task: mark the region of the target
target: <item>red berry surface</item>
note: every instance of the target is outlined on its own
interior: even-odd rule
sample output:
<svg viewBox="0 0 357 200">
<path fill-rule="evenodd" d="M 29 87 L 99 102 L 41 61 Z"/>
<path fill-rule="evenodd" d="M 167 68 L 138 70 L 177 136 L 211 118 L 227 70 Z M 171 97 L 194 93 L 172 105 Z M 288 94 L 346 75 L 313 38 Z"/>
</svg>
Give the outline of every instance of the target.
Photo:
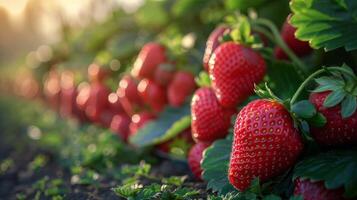
<svg viewBox="0 0 357 200">
<path fill-rule="evenodd" d="M 332 146 L 341 146 L 348 145 L 357 144 L 357 111 L 351 116 L 347 118 L 343 119 L 341 115 L 341 108 L 340 104 L 336 106 L 329 108 L 324 107 L 323 104 L 326 98 L 331 92 L 327 91 L 328 92 L 315 93 L 311 93 L 310 98 L 309 97 L 311 103 L 314 104 L 318 112 L 322 113 L 326 117 L 327 122 L 324 126 L 320 128 L 314 127 L 311 128 L 311 132 L 317 142 L 323 145 Z"/>
<path fill-rule="evenodd" d="M 212 86 L 221 105 L 225 107 L 236 107 L 240 103 L 254 93 L 254 84 L 258 84 L 264 77 L 266 69 L 265 61 L 260 55 L 260 54 L 247 47 L 233 42 L 227 42 L 220 45 L 214 52 L 209 63 L 210 67 L 209 72 L 212 82 Z"/>
<path fill-rule="evenodd" d="M 283 173 L 295 164 L 297 158 L 302 150 L 303 146 L 298 130 L 294 128 L 293 121 L 289 113 L 281 103 L 271 100 L 262 99 L 253 101 L 243 108 L 238 115 L 236 121 L 234 129 L 234 137 L 229 168 L 229 180 L 232 185 L 239 190 L 244 192 L 250 185 L 252 180 L 257 176 L 263 182 L 267 180 Z"/>
<path fill-rule="evenodd" d="M 175 73 L 174 77 L 168 88 L 167 92 L 168 94 L 168 100 L 170 105 L 176 107 L 183 105 L 188 96 L 189 96 L 193 93 L 196 88 L 197 87 L 195 82 L 194 77 L 191 73 L 187 72 L 180 71 L 180 72 Z"/>
<path fill-rule="evenodd" d="M 231 117 L 235 110 L 225 108 L 220 105 L 212 89 L 210 88 L 199 88 L 195 93 L 192 99 L 191 105 L 192 125 L 192 135 L 194 139 L 199 141 L 210 142 L 220 138 L 224 137 L 228 134 L 228 130 L 231 124 Z"/>
<path fill-rule="evenodd" d="M 211 145 L 208 143 L 198 142 L 200 143 L 196 143 L 190 150 L 188 154 L 188 163 L 191 170 L 195 177 L 196 178 L 200 180 L 202 179 L 201 174 L 202 174 L 201 161 L 203 157 L 203 151 Z"/>
</svg>

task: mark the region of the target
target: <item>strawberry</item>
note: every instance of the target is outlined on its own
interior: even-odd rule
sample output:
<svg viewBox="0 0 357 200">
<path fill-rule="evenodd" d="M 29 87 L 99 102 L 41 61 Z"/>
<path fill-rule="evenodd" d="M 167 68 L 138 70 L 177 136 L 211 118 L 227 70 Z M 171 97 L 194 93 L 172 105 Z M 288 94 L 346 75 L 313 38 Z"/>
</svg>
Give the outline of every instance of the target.
<svg viewBox="0 0 357 200">
<path fill-rule="evenodd" d="M 295 164 L 297 158 L 302 151 L 303 145 L 298 130 L 294 127 L 294 123 L 289 113 L 282 104 L 274 100 L 260 99 L 251 102 L 241 110 L 237 117 L 234 128 L 234 137 L 229 167 L 229 173 L 228 177 L 231 184 L 240 191 L 244 191 L 249 187 L 251 182 L 255 177 L 259 177 L 260 181 L 265 181 L 283 173 Z"/>
<path fill-rule="evenodd" d="M 160 64 L 158 68 L 156 70 L 154 76 L 154 82 L 163 87 L 167 87 L 169 83 L 170 83 L 174 76 L 175 69 L 173 65 L 165 63 L 166 64 Z"/>
<path fill-rule="evenodd" d="M 332 146 L 341 146 L 346 145 L 357 144 L 357 111 L 351 116 L 347 118 L 342 118 L 341 113 L 341 105 L 339 104 L 333 107 L 326 108 L 323 104 L 326 98 L 332 91 L 324 91 L 326 92 L 315 93 L 311 93 L 309 100 L 313 104 L 314 104 L 317 110 L 324 115 L 327 121 L 324 127 L 312 127 L 311 132 L 317 142 L 323 145 Z"/>
<path fill-rule="evenodd" d="M 312 50 L 312 48 L 310 47 L 308 42 L 298 40 L 295 36 L 296 28 L 292 26 L 289 22 L 290 18 L 290 14 L 286 20 L 281 30 L 281 36 L 282 38 L 290 49 L 298 56 L 304 56 L 310 54 Z M 283 59 L 287 60 L 289 58 L 288 57 L 285 53 L 280 47 L 276 47 L 274 50 L 274 54 L 277 59 Z"/>
<path fill-rule="evenodd" d="M 180 72 L 175 73 L 174 77 L 168 88 L 167 93 L 168 91 L 168 97 L 169 103 L 171 106 L 178 107 L 182 105 L 185 102 L 186 98 L 192 94 L 196 88 L 196 84 L 194 78 L 194 77 L 191 73 L 187 72 L 180 71 Z"/>
<path fill-rule="evenodd" d="M 148 79 L 145 79 L 141 80 L 138 86 L 138 90 L 140 95 L 145 102 L 147 102 L 150 107 L 156 112 L 161 112 L 164 107 L 167 103 L 167 98 L 165 89 L 154 82 Z"/>
<path fill-rule="evenodd" d="M 94 122 L 99 123 L 101 123 L 102 119 L 101 113 L 104 111 L 108 108 L 108 95 L 110 94 L 110 90 L 102 83 L 98 82 L 95 82 L 91 84 L 90 95 L 87 104 L 86 109 L 86 113 L 89 119 Z"/>
<path fill-rule="evenodd" d="M 60 80 L 59 74 L 54 70 L 51 70 L 48 74 L 45 80 L 44 87 L 44 94 L 47 101 L 52 108 L 56 110 L 59 108 L 60 100 L 60 95 L 61 91 Z"/>
<path fill-rule="evenodd" d="M 131 116 L 135 111 L 136 109 L 141 107 L 143 104 L 141 97 L 139 95 L 137 88 L 137 81 L 129 75 L 124 75 L 126 76 L 123 76 L 119 83 L 118 88 L 116 92 L 118 94 L 119 100 L 121 103 L 126 113 Z"/>
<path fill-rule="evenodd" d="M 203 65 L 205 70 L 208 71 L 209 67 L 209 61 L 213 52 L 219 45 L 220 44 L 219 39 L 226 33 L 230 31 L 231 30 L 227 27 L 223 26 L 218 26 L 218 27 L 213 30 L 213 31 L 209 36 L 206 43 L 206 46 L 203 58 Z"/>
<path fill-rule="evenodd" d="M 119 136 L 122 140 L 126 142 L 128 138 L 130 131 L 129 133 L 130 118 L 125 114 L 117 114 L 113 116 L 110 126 L 110 130 L 111 130 Z"/>
<path fill-rule="evenodd" d="M 228 133 L 229 128 L 231 123 L 231 116 L 234 112 L 234 110 L 225 108 L 220 105 L 212 89 L 210 88 L 200 88 L 195 92 L 191 102 L 192 128 L 192 137 L 196 140 L 206 142 L 210 142 L 216 140 L 216 139 L 225 137 Z"/>
<path fill-rule="evenodd" d="M 123 113 L 124 111 L 123 107 L 120 101 L 119 97 L 116 93 L 112 92 L 114 93 L 110 93 L 108 96 L 109 110 L 110 110 L 114 113 L 116 114 Z"/>
<path fill-rule="evenodd" d="M 132 116 L 130 126 L 130 135 L 135 135 L 138 130 L 147 123 L 155 119 L 156 118 L 155 115 L 152 114 L 148 112 L 140 112 L 142 113 L 135 114 Z"/>
<path fill-rule="evenodd" d="M 324 183 L 320 181 L 321 182 L 312 182 L 309 180 L 296 179 L 295 183 L 294 194 L 294 195 L 298 196 L 302 196 L 304 200 L 347 200 L 347 199 L 343 197 L 343 192 L 344 192 L 342 188 L 330 190 L 325 188 Z"/>
<path fill-rule="evenodd" d="M 203 179 L 201 178 L 202 170 L 201 165 L 201 161 L 203 157 L 203 151 L 211 145 L 208 143 L 198 142 L 200 143 L 196 143 L 190 150 L 188 154 L 188 164 L 192 172 L 197 179 L 199 180 Z"/>
<path fill-rule="evenodd" d="M 254 92 L 254 85 L 260 82 L 265 75 L 266 67 L 264 59 L 257 53 L 250 48 L 241 45 L 233 42 L 227 42 L 220 45 L 214 52 L 209 63 L 210 68 L 209 71 L 210 77 L 212 81 L 212 87 L 221 105 L 225 107 L 234 107 L 243 101 Z"/>
<path fill-rule="evenodd" d="M 60 108 L 60 112 L 63 117 L 72 117 L 74 113 L 74 104 L 77 93 L 77 90 L 74 84 L 74 76 L 72 72 L 68 71 L 64 71 L 61 75 L 61 89 L 60 100 L 61 104 Z"/>
<path fill-rule="evenodd" d="M 83 82 L 79 84 L 77 89 L 78 91 L 77 97 L 76 98 L 76 102 L 77 106 L 79 109 L 84 111 L 85 110 L 88 103 L 88 102 L 90 95 L 90 90 L 91 90 L 90 86 L 87 82 Z"/>
<path fill-rule="evenodd" d="M 88 76 L 90 81 L 93 82 L 100 82 L 104 81 L 105 78 L 109 75 L 109 71 L 103 68 L 98 65 L 93 63 L 88 68 Z"/>
<path fill-rule="evenodd" d="M 154 78 L 154 74 L 157 67 L 161 64 L 166 62 L 166 51 L 164 47 L 157 43 L 151 42 L 146 44 L 145 44 L 141 50 L 136 60 L 135 60 L 133 68 L 131 72 L 132 75 L 137 78 L 147 78 L 152 80 Z"/>
</svg>

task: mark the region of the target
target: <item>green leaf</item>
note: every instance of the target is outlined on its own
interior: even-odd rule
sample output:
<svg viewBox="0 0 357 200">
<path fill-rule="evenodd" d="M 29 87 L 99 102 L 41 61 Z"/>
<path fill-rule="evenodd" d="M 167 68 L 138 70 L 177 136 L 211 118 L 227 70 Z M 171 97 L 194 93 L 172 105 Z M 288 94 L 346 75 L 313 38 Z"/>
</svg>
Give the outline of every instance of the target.
<svg viewBox="0 0 357 200">
<path fill-rule="evenodd" d="M 209 87 L 211 85 L 211 81 L 208 73 L 204 71 L 201 71 L 198 76 L 198 77 L 195 78 L 195 81 L 199 87 Z"/>
<path fill-rule="evenodd" d="M 294 179 L 299 177 L 300 178 L 309 179 L 315 181 L 324 181 L 327 189 L 334 189 L 344 187 L 346 197 L 353 197 L 357 196 L 357 151 L 331 151 L 333 152 L 323 153 L 306 159 L 297 164 L 294 170 Z"/>
<path fill-rule="evenodd" d="M 318 112 L 316 115 L 309 119 L 308 120 L 309 124 L 310 124 L 315 127 L 321 127 L 325 126 L 326 122 L 327 124 L 327 119 L 325 117 L 322 113 Z"/>
<path fill-rule="evenodd" d="M 190 118 L 190 107 L 187 103 L 183 106 L 178 108 L 168 107 L 162 112 L 157 120 L 150 122 L 142 128 L 133 136 L 129 139 L 131 143 L 135 145 L 140 147 L 154 145 L 168 140 L 174 137 L 181 132 L 190 126 L 191 121 Z"/>
<path fill-rule="evenodd" d="M 290 200 L 304 200 L 302 196 L 293 196 L 288 199 Z"/>
<path fill-rule="evenodd" d="M 187 176 L 173 176 L 166 178 L 162 178 L 162 183 L 169 184 L 177 186 L 181 186 L 187 178 Z"/>
<path fill-rule="evenodd" d="M 338 91 L 332 91 L 326 98 L 323 104 L 323 106 L 328 108 L 331 107 L 335 106 L 341 102 L 343 100 L 347 93 L 345 91 L 341 90 L 336 90 Z"/>
<path fill-rule="evenodd" d="M 323 76 L 325 77 L 321 77 L 314 80 L 320 85 L 329 85 L 338 86 L 342 86 L 344 85 L 344 81 L 335 77 L 331 77 Z"/>
<path fill-rule="evenodd" d="M 266 196 L 262 199 L 265 200 L 281 200 L 281 197 L 271 194 L 271 195 Z"/>
<path fill-rule="evenodd" d="M 346 0 L 341 3 L 343 1 L 325 0 L 295 0 L 291 2 L 291 8 L 294 14 L 291 19 L 292 26 L 298 27 L 295 34 L 300 40 L 309 41 L 311 46 L 315 48 L 323 48 L 328 51 L 341 47 L 344 47 L 348 52 L 357 48 L 357 25 L 356 11 L 357 9 L 357 1 L 353 0 Z"/>
<path fill-rule="evenodd" d="M 271 59 L 268 59 L 267 62 L 267 79 L 266 81 L 268 82 L 269 86 L 276 95 L 282 99 L 286 99 L 291 98 L 291 97 L 295 92 L 299 86 L 302 81 L 299 77 L 299 76 L 294 69 L 293 65 L 289 63 L 281 61 L 275 61 Z"/>
<path fill-rule="evenodd" d="M 232 143 L 232 137 L 226 137 L 228 138 L 215 141 L 205 152 L 203 158 L 201 166 L 203 170 L 202 178 L 208 182 L 207 188 L 216 191 L 220 194 L 226 194 L 233 191 L 236 191 L 233 186 L 229 183 L 228 176 L 228 169 L 231 149 Z"/>
<path fill-rule="evenodd" d="M 230 9 L 231 10 L 247 10 L 248 8 L 257 7 L 267 2 L 267 0 L 253 0 L 255 1 L 247 0 L 226 0 L 225 3 L 226 8 Z"/>
<path fill-rule="evenodd" d="M 351 116 L 355 113 L 357 106 L 357 98 L 355 96 L 348 94 L 347 94 L 346 98 L 342 101 L 341 106 L 341 112 L 342 118 L 347 118 Z"/>
<path fill-rule="evenodd" d="M 311 118 L 316 114 L 316 110 L 315 107 L 310 101 L 306 100 L 303 100 L 298 102 L 293 105 L 292 104 L 291 110 L 299 117 L 306 119 Z"/>
<path fill-rule="evenodd" d="M 319 86 L 311 92 L 315 93 L 327 91 L 332 91 L 341 90 L 342 88 L 341 86 L 331 85 L 319 85 Z"/>
</svg>

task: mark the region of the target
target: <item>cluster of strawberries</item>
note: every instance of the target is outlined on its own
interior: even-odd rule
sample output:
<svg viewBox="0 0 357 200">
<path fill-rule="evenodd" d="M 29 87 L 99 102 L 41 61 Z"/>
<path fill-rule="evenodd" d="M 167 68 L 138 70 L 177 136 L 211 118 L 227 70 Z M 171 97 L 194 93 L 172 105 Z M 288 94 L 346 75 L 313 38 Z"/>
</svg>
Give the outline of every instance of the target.
<svg viewBox="0 0 357 200">
<path fill-rule="evenodd" d="M 254 93 L 254 85 L 261 82 L 266 73 L 266 63 L 260 54 L 252 49 L 241 44 L 231 41 L 220 43 L 220 38 L 231 31 L 229 27 L 219 26 L 210 35 L 207 42 L 203 62 L 205 69 L 208 71 L 212 86 L 199 88 L 194 94 L 191 105 L 192 125 L 192 135 L 196 142 L 189 154 L 188 161 L 191 169 L 197 178 L 201 178 L 202 170 L 200 166 L 203 151 L 215 140 L 226 136 L 231 125 L 231 116 L 237 112 L 235 108 Z M 273 99 L 258 99 L 249 103 L 240 110 L 236 118 L 234 129 L 234 136 L 228 174 L 229 181 L 237 190 L 244 191 L 249 187 L 253 179 L 257 177 L 263 182 L 282 174 L 295 165 L 304 147 L 300 131 L 295 126 L 290 109 L 277 100 Z M 315 107 L 317 111 L 323 114 L 327 122 L 325 126 L 312 128 L 311 133 L 318 144 L 330 147 L 357 144 L 357 112 L 347 118 L 342 118 L 340 105 L 328 108 L 324 107 L 323 103 L 330 91 L 311 93 L 310 101 Z M 298 178 L 295 185 L 295 195 L 301 195 L 306 199 L 342 199 L 343 189 L 327 190 L 321 182 L 312 182 L 308 180 L 302 180 Z M 308 55 L 312 50 L 307 42 L 299 41 L 294 34 L 296 29 L 290 25 L 289 16 L 281 30 L 281 37 L 290 49 L 298 56 Z M 289 59 L 280 47 L 275 47 L 275 59 Z"/>
<path fill-rule="evenodd" d="M 122 140 L 127 141 L 130 136 L 135 135 L 140 128 L 147 123 L 155 119 L 164 108 L 168 104 L 175 107 L 179 107 L 184 104 L 188 96 L 190 96 L 196 88 L 194 79 L 194 75 L 189 72 L 175 70 L 174 63 L 168 60 L 165 47 L 157 43 L 147 43 L 141 50 L 134 64 L 131 74 L 124 75 L 119 82 L 117 90 L 113 92 L 106 86 L 105 82 L 111 72 L 103 68 L 96 64 L 91 64 L 88 68 L 88 75 L 89 83 L 84 82 L 76 86 L 73 72 L 67 71 L 59 73 L 54 70 L 49 72 L 44 85 L 44 94 L 51 107 L 59 111 L 63 117 L 72 117 L 76 118 L 82 122 L 90 122 L 110 129 L 117 134 Z M 168 151 L 169 141 L 161 146 L 163 150 Z M 190 143 L 192 143 L 192 139 L 185 137 Z M 184 132 L 180 135 L 188 135 Z"/>
</svg>

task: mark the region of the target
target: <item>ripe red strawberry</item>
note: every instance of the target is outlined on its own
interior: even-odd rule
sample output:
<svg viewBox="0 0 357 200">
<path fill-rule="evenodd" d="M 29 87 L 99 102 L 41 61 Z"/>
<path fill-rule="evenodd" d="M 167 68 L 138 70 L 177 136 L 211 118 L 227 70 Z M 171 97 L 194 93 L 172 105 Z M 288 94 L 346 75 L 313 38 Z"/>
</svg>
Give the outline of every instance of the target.
<svg viewBox="0 0 357 200">
<path fill-rule="evenodd" d="M 292 26 L 289 22 L 290 18 L 290 14 L 286 20 L 281 30 L 281 36 L 282 38 L 290 49 L 298 56 L 304 56 L 310 54 L 312 50 L 312 48 L 310 47 L 308 42 L 299 40 L 295 37 L 296 28 Z M 275 57 L 278 59 L 288 59 L 288 57 L 285 53 L 280 47 L 276 47 L 274 50 Z"/>
<path fill-rule="evenodd" d="M 119 83 L 118 88 L 116 92 L 118 94 L 119 100 L 121 103 L 126 113 L 130 116 L 134 113 L 137 108 L 142 106 L 143 103 L 141 98 L 139 95 L 137 88 L 137 81 L 129 75 L 124 75 L 126 76 L 123 76 Z"/>
<path fill-rule="evenodd" d="M 266 69 L 265 61 L 261 56 L 250 48 L 244 46 L 233 42 L 227 42 L 220 45 L 214 52 L 209 63 L 210 67 L 209 72 L 212 83 L 213 90 L 214 90 L 220 104 L 225 107 L 234 107 L 246 99 L 246 98 L 254 93 L 254 85 L 260 82 L 264 77 Z"/>
<path fill-rule="evenodd" d="M 90 95 L 90 86 L 87 82 L 83 82 L 78 85 L 78 94 L 76 98 L 76 103 L 78 108 L 81 110 L 85 111 L 86 107 L 87 106 Z"/>
<path fill-rule="evenodd" d="M 206 43 L 206 46 L 203 59 L 203 65 L 206 71 L 208 71 L 209 67 L 209 61 L 214 50 L 218 47 L 220 43 L 219 38 L 223 36 L 227 31 L 228 33 L 230 29 L 228 27 L 222 26 L 218 26 L 218 27 L 213 30 L 213 31 L 209 36 Z"/>
<path fill-rule="evenodd" d="M 288 169 L 293 166 L 302 150 L 303 146 L 300 135 L 294 125 L 293 121 L 289 113 L 282 104 L 274 100 L 260 99 L 251 102 L 241 110 L 237 117 L 234 129 L 234 137 L 229 168 L 229 180 L 232 185 L 239 190 L 243 191 L 249 187 L 252 180 L 257 176 L 263 182 L 267 180 L 283 173 Z"/>
<path fill-rule="evenodd" d="M 74 76 L 72 72 L 68 71 L 64 71 L 61 75 L 61 83 L 60 106 L 60 114 L 64 117 L 73 117 L 74 113 L 75 105 L 75 99 L 77 95 L 77 90 L 74 84 Z"/>
<path fill-rule="evenodd" d="M 94 122 L 99 123 L 103 122 L 102 121 L 102 117 L 101 115 L 103 111 L 107 110 L 108 106 L 108 95 L 110 94 L 110 90 L 103 83 L 97 82 L 95 82 L 91 84 L 90 95 L 87 104 L 86 109 L 86 113 L 89 119 Z"/>
<path fill-rule="evenodd" d="M 122 140 L 126 142 L 128 138 L 130 132 L 129 131 L 129 126 L 131 121 L 129 117 L 127 115 L 123 114 L 118 114 L 113 117 L 110 125 L 110 129 L 118 135 Z"/>
<path fill-rule="evenodd" d="M 114 93 L 110 93 L 108 96 L 109 110 L 115 114 L 123 113 L 124 111 L 122 104 L 121 104 L 119 96 L 116 93 L 112 92 Z"/>
<path fill-rule="evenodd" d="M 105 69 L 94 63 L 88 67 L 88 76 L 90 81 L 93 82 L 100 82 L 104 81 L 105 78 L 109 75 L 109 71 Z"/>
<path fill-rule="evenodd" d="M 47 101 L 53 110 L 58 110 L 60 102 L 60 92 L 61 94 L 60 79 L 59 75 L 55 70 L 51 70 L 48 74 L 45 81 L 44 86 L 44 94 Z"/>
<path fill-rule="evenodd" d="M 166 90 L 162 87 L 158 85 L 154 82 L 148 79 L 144 79 L 142 80 L 141 80 L 138 86 L 138 90 L 140 95 L 145 102 L 156 112 L 161 112 L 167 103 L 167 101 Z"/>
<path fill-rule="evenodd" d="M 332 190 L 326 189 L 323 183 L 324 182 L 311 182 L 310 180 L 306 180 L 296 179 L 295 184 L 294 195 L 298 196 L 302 196 L 304 200 L 347 200 L 347 199 L 343 197 L 343 188 L 336 189 Z"/>
<path fill-rule="evenodd" d="M 180 72 L 175 73 L 174 77 L 168 88 L 167 93 L 168 91 L 168 97 L 169 103 L 171 106 L 178 107 L 182 105 L 185 102 L 186 98 L 192 94 L 196 88 L 196 84 L 194 78 L 194 77 L 191 73 L 187 72 L 180 71 Z"/>
<path fill-rule="evenodd" d="M 196 143 L 190 150 L 188 156 L 188 163 L 191 170 L 195 177 L 196 178 L 199 180 L 201 180 L 202 169 L 201 166 L 201 161 L 203 157 L 203 151 L 211 145 L 208 143 L 198 142 L 200 143 Z"/>
<path fill-rule="evenodd" d="M 132 70 L 131 73 L 134 77 L 139 78 L 147 78 L 153 80 L 155 71 L 159 64 L 165 63 L 167 59 L 166 58 L 166 52 L 165 48 L 161 45 L 157 43 L 152 42 L 144 45 L 139 54 L 135 62 Z"/>
<path fill-rule="evenodd" d="M 169 83 L 170 83 L 173 78 L 175 73 L 175 69 L 173 65 L 171 64 L 166 63 L 164 64 L 160 64 L 158 68 L 156 70 L 154 76 L 154 82 L 163 87 L 167 87 Z"/>
<path fill-rule="evenodd" d="M 130 135 L 135 135 L 138 130 L 147 123 L 156 118 L 155 115 L 152 114 L 147 112 L 141 112 L 143 113 L 134 114 L 131 119 L 130 127 Z"/>
<path fill-rule="evenodd" d="M 231 123 L 231 117 L 235 110 L 225 108 L 220 105 L 212 89 L 210 88 L 199 88 L 195 93 L 192 99 L 191 105 L 192 125 L 191 123 L 192 131 L 192 137 L 196 140 L 206 142 L 210 142 L 215 140 L 226 136 Z"/>
<path fill-rule="evenodd" d="M 323 114 L 328 122 L 324 126 L 320 128 L 314 127 L 311 128 L 311 132 L 314 137 L 318 143 L 329 146 L 339 146 L 353 144 L 357 144 L 357 111 L 351 116 L 347 118 L 343 119 L 341 115 L 341 105 L 339 104 L 336 106 L 329 108 L 324 107 L 323 104 L 326 98 L 331 92 L 327 91 L 328 92 L 315 93 L 311 93 L 310 98 L 310 102 L 315 105 L 317 111 Z"/>
</svg>

